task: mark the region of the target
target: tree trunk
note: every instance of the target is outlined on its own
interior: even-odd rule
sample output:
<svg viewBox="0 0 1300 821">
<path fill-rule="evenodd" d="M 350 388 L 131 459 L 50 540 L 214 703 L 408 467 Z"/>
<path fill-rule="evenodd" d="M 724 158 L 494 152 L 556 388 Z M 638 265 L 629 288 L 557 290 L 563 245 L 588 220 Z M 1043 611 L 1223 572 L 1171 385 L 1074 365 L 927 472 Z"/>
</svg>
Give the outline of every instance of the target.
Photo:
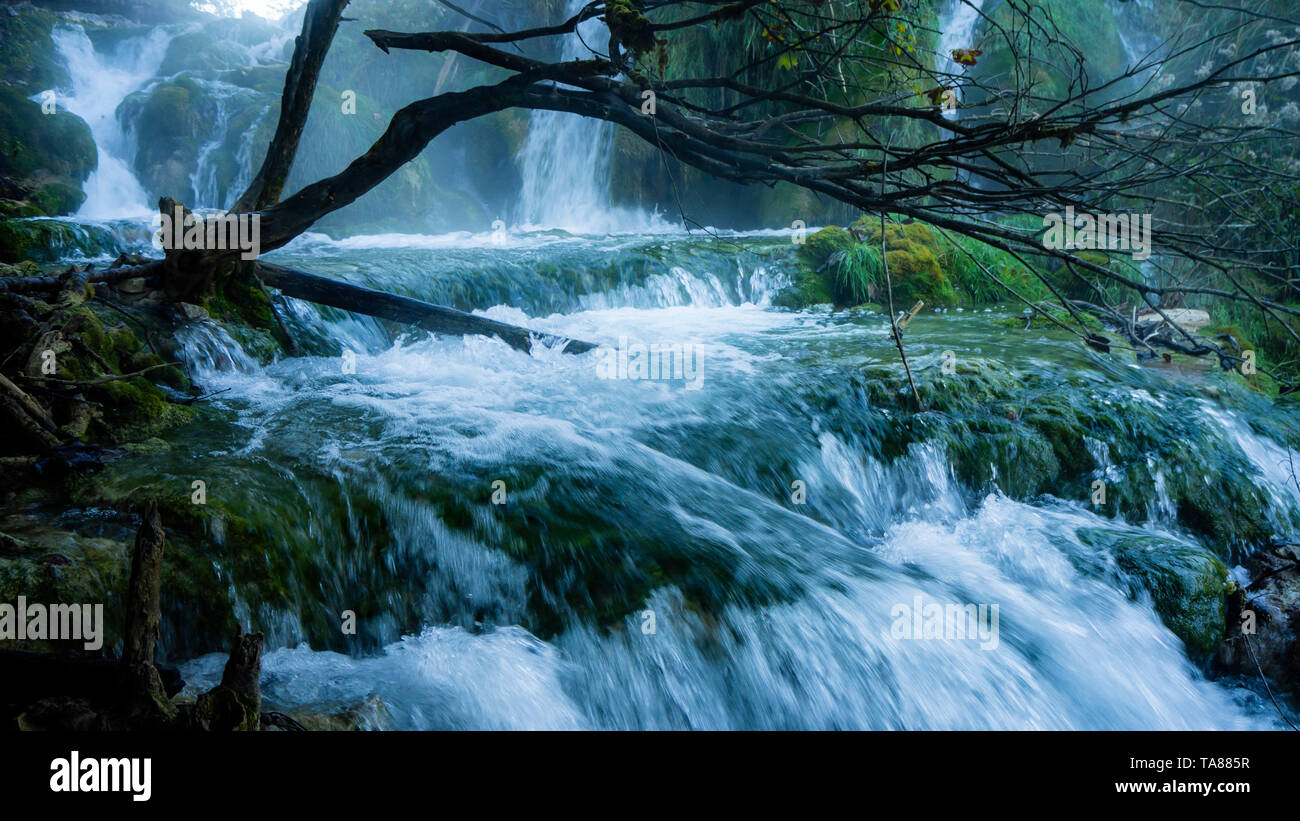
<svg viewBox="0 0 1300 821">
<path fill-rule="evenodd" d="M 529 352 L 535 340 L 551 345 L 565 343 L 565 353 L 583 353 L 597 348 L 593 343 L 563 338 L 496 321 L 454 309 L 345 283 L 277 265 L 260 262 L 258 269 L 263 282 L 288 296 L 379 318 L 413 325 L 432 332 L 446 334 L 495 336 L 518 350 Z"/>
</svg>

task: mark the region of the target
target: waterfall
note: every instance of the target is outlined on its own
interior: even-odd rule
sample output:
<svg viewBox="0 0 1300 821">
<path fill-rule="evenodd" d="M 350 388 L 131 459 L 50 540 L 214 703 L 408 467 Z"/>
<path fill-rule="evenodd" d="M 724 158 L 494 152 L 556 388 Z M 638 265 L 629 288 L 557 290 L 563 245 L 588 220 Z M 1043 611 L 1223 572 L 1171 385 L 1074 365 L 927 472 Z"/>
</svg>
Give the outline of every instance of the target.
<svg viewBox="0 0 1300 821">
<path fill-rule="evenodd" d="M 198 322 L 181 353 L 213 398 L 211 471 L 241 478 L 223 502 L 274 534 L 263 548 L 268 565 L 230 571 L 220 587 L 243 626 L 267 632 L 265 699 L 285 707 L 381 700 L 397 729 L 502 728 L 699 729 L 1238 729 L 1273 726 L 1272 708 L 1232 680 L 1208 681 L 1150 600 L 1095 535 L 1199 549 L 1159 507 L 1144 521 L 1125 522 L 1076 499 L 1016 498 L 959 482 L 954 457 L 988 435 L 955 418 L 915 441 L 889 409 L 861 396 L 863 369 L 888 361 L 893 344 L 878 314 L 821 315 L 763 310 L 767 278 L 786 270 L 782 237 L 733 237 L 745 252 L 685 237 L 597 238 L 533 234 L 516 244 L 392 246 L 390 238 L 310 239 L 274 253 L 288 265 L 345 273 L 352 281 L 443 303 L 468 295 L 462 308 L 591 341 L 690 344 L 703 353 L 703 390 L 672 382 L 601 377 L 599 356 L 531 357 L 490 339 L 374 334 L 337 312 L 290 301 L 285 315 L 299 340 L 330 336 L 338 352 L 241 367 L 234 343 Z M 1000 342 L 998 364 L 1050 382 L 1082 414 L 1115 414 L 1127 424 L 1083 443 L 1097 467 L 1136 483 L 1148 469 L 1155 478 L 1148 498 L 1179 502 L 1178 471 L 1215 474 L 1265 490 L 1282 532 L 1300 499 L 1284 486 L 1284 443 L 1251 431 L 1237 410 L 1139 369 L 1121 368 L 1114 384 L 1069 340 Z M 999 606 L 998 645 L 893 633 L 894 610 L 919 600 L 934 604 L 986 603 Z M 1124 442 L 1166 436 L 1169 418 L 1191 423 L 1185 436 L 1212 460 L 1163 464 Z M 930 364 L 955 339 L 984 340 L 954 317 L 919 317 L 908 337 Z M 331 613 L 360 600 L 380 614 L 365 625 L 366 646 L 339 639 L 335 620 L 312 622 L 312 607 Z M 485 481 L 500 476 L 522 521 L 543 520 L 547 534 L 483 513 Z M 199 691 L 219 681 L 225 654 L 191 660 L 183 675 Z M 136 469 L 171 477 L 192 458 L 179 447 Z M 288 600 L 257 607 L 268 574 Z M 562 293 L 545 271 L 558 270 L 587 293 Z M 787 500 L 795 476 L 809 489 L 805 504 Z"/>
<path fill-rule="evenodd" d="M 1150 28 L 1156 12 L 1151 0 L 1136 0 L 1111 9 L 1115 17 L 1115 29 L 1131 65 L 1138 65 L 1156 58 L 1161 49 L 1161 38 Z M 1145 71 L 1142 76 L 1150 76 Z"/>
<path fill-rule="evenodd" d="M 966 68 L 955 63 L 952 58 L 952 53 L 955 49 L 970 48 L 973 44 L 976 27 L 980 21 L 984 0 L 949 0 L 939 18 L 939 37 L 936 54 L 935 71 L 941 77 L 952 74 L 955 66 L 961 74 Z M 954 118 L 958 116 L 959 108 L 944 111 L 944 117 Z"/>
<path fill-rule="evenodd" d="M 59 102 L 69 111 L 79 116 L 88 124 L 98 150 L 98 164 L 84 186 L 87 198 L 76 216 L 87 219 L 109 219 L 150 215 L 152 211 L 145 192 L 132 171 L 133 142 L 118 120 L 116 110 L 125 97 L 150 82 L 160 67 L 173 34 L 162 28 L 154 28 L 149 33 L 123 41 L 111 55 L 97 52 L 81 25 L 57 27 L 52 34 L 57 51 L 67 65 L 72 84 L 69 93 L 60 95 Z"/>
<path fill-rule="evenodd" d="M 575 233 L 594 234 L 650 229 L 645 215 L 610 208 L 609 199 L 610 158 L 614 134 L 612 124 L 562 112 L 534 111 L 531 115 L 529 133 L 520 157 L 523 182 L 518 221 L 528 228 L 559 228 Z M 562 56 L 565 61 L 591 56 L 589 46 L 606 43 L 609 33 L 599 20 L 587 20 L 564 44 Z M 569 0 L 566 16 L 573 16 L 586 4 L 585 0 Z"/>
<path fill-rule="evenodd" d="M 250 106 L 258 105 L 259 95 L 255 92 L 219 81 L 195 79 L 207 92 L 215 104 L 215 114 L 210 124 L 210 138 L 200 150 L 190 180 L 196 207 L 222 209 L 229 208 L 251 180 L 254 161 L 252 151 L 257 131 L 255 127 L 247 129 L 239 139 L 239 146 L 234 153 L 235 172 L 233 177 L 223 184 L 221 177 L 223 160 L 228 164 L 232 158 L 227 148 L 232 120 Z M 271 103 L 261 104 L 260 112 L 253 123 L 260 123 L 269 115 Z"/>
</svg>

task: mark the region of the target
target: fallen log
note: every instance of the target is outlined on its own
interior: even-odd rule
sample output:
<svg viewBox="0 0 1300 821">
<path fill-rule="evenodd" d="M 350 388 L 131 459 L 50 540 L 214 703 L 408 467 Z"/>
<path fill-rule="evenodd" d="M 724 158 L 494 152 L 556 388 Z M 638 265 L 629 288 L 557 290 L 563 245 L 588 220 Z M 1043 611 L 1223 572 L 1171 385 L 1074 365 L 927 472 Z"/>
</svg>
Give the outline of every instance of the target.
<svg viewBox="0 0 1300 821">
<path fill-rule="evenodd" d="M 535 339 L 551 345 L 565 343 L 564 352 L 576 354 L 593 350 L 598 346 L 585 341 L 568 339 L 489 319 L 454 309 L 346 283 L 278 265 L 259 262 L 258 272 L 263 282 L 288 296 L 357 313 L 416 326 L 435 333 L 462 335 L 478 335 L 495 336 L 518 350 L 529 352 Z"/>
<path fill-rule="evenodd" d="M 162 260 L 154 260 L 144 264 L 80 273 L 88 284 L 113 284 L 135 278 L 148 278 L 156 276 L 164 270 Z M 15 293 L 58 290 L 68 283 L 70 274 L 64 273 L 33 277 L 0 277 L 0 292 Z"/>
<path fill-rule="evenodd" d="M 26 446 L 42 451 L 59 445 L 61 441 L 57 427 L 47 412 L 31 397 L 6 377 L 0 374 L 0 419 L 4 419 L 10 435 L 22 440 Z"/>
<path fill-rule="evenodd" d="M 551 345 L 565 343 L 564 353 L 578 354 L 597 349 L 596 345 L 585 341 L 565 338 L 489 319 L 455 309 L 345 283 L 294 269 L 268 263 L 258 263 L 258 271 L 263 284 L 279 289 L 285 295 L 311 302 L 419 327 L 434 333 L 495 336 L 518 350 L 529 352 L 535 339 Z M 112 284 L 138 277 L 155 277 L 163 272 L 163 261 L 155 260 L 144 264 L 85 274 L 86 281 L 93 284 Z M 67 282 L 67 274 L 39 277 L 0 277 L 0 292 L 44 291 L 57 289 Z"/>
</svg>

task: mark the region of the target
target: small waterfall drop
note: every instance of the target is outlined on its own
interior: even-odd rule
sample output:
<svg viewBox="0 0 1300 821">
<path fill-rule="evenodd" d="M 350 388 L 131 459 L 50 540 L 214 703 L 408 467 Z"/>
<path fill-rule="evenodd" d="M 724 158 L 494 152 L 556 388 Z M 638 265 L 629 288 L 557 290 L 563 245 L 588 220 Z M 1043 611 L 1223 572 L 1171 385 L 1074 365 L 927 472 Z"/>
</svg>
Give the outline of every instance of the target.
<svg viewBox="0 0 1300 821">
<path fill-rule="evenodd" d="M 617 233 L 651 228 L 645 216 L 610 207 L 609 199 L 610 160 L 614 133 L 612 124 L 563 112 L 535 111 L 531 114 L 529 133 L 520 157 L 523 182 L 517 222 L 529 228 L 559 228 L 573 233 L 592 234 Z M 608 31 L 600 20 L 588 20 L 564 43 L 562 59 L 567 61 L 591 56 L 589 47 L 607 42 Z M 584 0 L 569 0 L 565 16 L 573 16 L 586 4 Z"/>
<path fill-rule="evenodd" d="M 97 52 L 82 26 L 57 26 L 52 35 L 57 51 L 67 65 L 72 83 L 70 93 L 59 97 L 60 104 L 83 119 L 89 126 L 98 150 L 98 164 L 84 186 L 87 197 L 76 216 L 87 219 L 118 219 L 152 214 L 147 195 L 132 171 L 133 142 L 117 119 L 116 111 L 123 99 L 149 82 L 157 73 L 173 35 L 164 28 L 154 28 L 149 33 L 123 41 L 111 55 Z"/>
<path fill-rule="evenodd" d="M 949 0 L 939 17 L 939 37 L 936 53 L 935 72 L 940 76 L 962 73 L 966 70 L 952 59 L 953 50 L 972 47 L 976 27 L 981 19 L 981 12 L 985 0 Z M 945 110 L 944 116 L 951 119 L 959 116 L 959 108 Z"/>
</svg>

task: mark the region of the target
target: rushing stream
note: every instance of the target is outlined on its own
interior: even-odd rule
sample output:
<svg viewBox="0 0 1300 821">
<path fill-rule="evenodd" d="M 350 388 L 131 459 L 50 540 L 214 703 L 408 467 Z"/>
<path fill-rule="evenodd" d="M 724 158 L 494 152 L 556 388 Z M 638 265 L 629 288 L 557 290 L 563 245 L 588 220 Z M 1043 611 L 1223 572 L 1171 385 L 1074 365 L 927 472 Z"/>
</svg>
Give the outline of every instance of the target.
<svg viewBox="0 0 1300 821">
<path fill-rule="evenodd" d="M 609 347 L 664 344 L 682 352 L 682 370 L 666 379 L 623 378 L 604 350 L 575 356 L 541 347 L 526 355 L 494 339 L 436 337 L 288 299 L 280 305 L 304 354 L 262 365 L 210 320 L 182 330 L 185 364 L 206 394 L 207 416 L 168 435 L 168 449 L 114 463 L 104 483 L 177 489 L 206 482 L 211 545 L 190 567 L 217 579 L 243 629 L 266 633 L 263 693 L 272 706 L 348 706 L 376 694 L 399 728 L 708 728 L 1141 729 L 1274 727 L 1280 719 L 1263 696 L 1235 681 L 1211 680 L 1091 531 L 1194 543 L 1165 487 L 1189 476 L 1252 486 L 1268 504 L 1258 513 L 1279 532 L 1300 522 L 1300 497 L 1285 466 L 1285 439 L 1300 439 L 1295 420 L 1244 390 L 1220 390 L 1208 370 L 1146 367 L 1091 353 L 1070 336 L 997 324 L 1008 311 L 924 313 L 907 329 L 908 354 L 927 391 L 961 390 L 962 371 L 940 379 L 947 357 L 1025 385 L 1024 406 L 1065 404 L 1091 427 L 1062 439 L 1080 464 L 1040 483 L 1030 458 L 986 459 L 984 481 L 963 476 L 954 453 L 976 453 L 994 423 L 943 405 L 913 424 L 886 318 L 870 311 L 776 310 L 771 299 L 787 283 L 792 241 L 783 233 L 685 235 L 643 215 L 608 209 L 608 130 L 566 115 L 535 114 L 521 160 L 520 232 L 299 238 L 271 260 Z M 81 218 L 131 217 L 147 209 L 126 161 L 130 134 L 114 118 L 117 101 L 149 80 L 168 38 L 159 28 L 105 66 L 74 26 L 57 35 L 78 86 L 65 105 L 89 121 L 102 154 Z M 919 603 L 997 608 L 984 640 L 899 638 L 896 612 Z M 225 658 L 188 634 L 187 608 L 217 607 L 197 601 L 166 605 L 162 644 L 196 693 L 218 681 Z M 1087 502 L 1093 479 L 1123 490 L 1138 472 L 1154 478 L 1142 517 L 1115 518 Z M 202 206 L 229 202 L 248 175 L 219 190 L 211 143 L 190 180 Z M 951 3 L 939 55 L 969 44 L 983 2 Z M 1134 456 L 1125 446 L 1161 437 L 1186 445 L 1199 461 L 1167 461 L 1155 445 Z M 220 132 L 229 116 L 230 91 L 216 94 Z"/>
<path fill-rule="evenodd" d="M 782 278 L 784 236 L 710 240 L 677 235 L 588 238 L 549 233 L 509 237 L 503 248 L 489 236 L 304 238 L 276 257 L 293 264 L 610 346 L 620 340 L 681 344 L 696 357 L 698 382 L 602 378 L 600 354 L 520 353 L 492 339 L 392 335 L 369 321 L 293 302 L 294 328 L 332 339 L 340 354 L 298 357 L 259 367 L 210 326 L 197 325 L 188 339 L 189 363 L 226 421 L 187 429 L 169 454 L 137 461 L 122 481 L 207 479 L 210 494 L 229 512 L 261 511 L 255 526 L 276 548 L 266 556 L 247 556 L 233 539 L 217 552 L 242 621 L 268 632 L 265 694 L 274 704 L 347 704 L 375 692 L 401 727 L 1214 728 L 1268 726 L 1275 720 L 1254 693 L 1205 680 L 1144 597 L 1131 597 L 1115 575 L 1094 572 L 1103 557 L 1075 534 L 1086 528 L 1133 528 L 1052 496 L 1026 503 L 958 484 L 940 441 L 914 442 L 896 459 L 881 454 L 891 412 L 848 390 L 858 372 L 896 362 L 883 317 L 868 313 L 781 312 L 767 305 Z M 944 348 L 1050 379 L 1068 371 L 1123 415 L 1157 404 L 1198 418 L 1206 446 L 1234 450 L 1237 463 L 1293 510 L 1297 501 L 1278 470 L 1278 448 L 1224 409 L 1141 368 L 1114 365 L 1050 334 L 990 332 L 991 313 L 922 316 L 908 332 L 914 367 L 937 369 Z M 998 641 L 906 641 L 891 637 L 891 609 L 921 596 L 924 602 L 998 604 Z M 223 655 L 192 661 L 184 672 L 198 689 L 219 678 Z M 1144 531 L 1181 538 L 1155 498 Z M 359 613 L 358 636 L 340 635 L 344 610 Z M 792 500 L 795 480 L 807 487 L 804 505 Z M 492 504 L 495 480 L 504 482 L 504 504 Z"/>
</svg>

